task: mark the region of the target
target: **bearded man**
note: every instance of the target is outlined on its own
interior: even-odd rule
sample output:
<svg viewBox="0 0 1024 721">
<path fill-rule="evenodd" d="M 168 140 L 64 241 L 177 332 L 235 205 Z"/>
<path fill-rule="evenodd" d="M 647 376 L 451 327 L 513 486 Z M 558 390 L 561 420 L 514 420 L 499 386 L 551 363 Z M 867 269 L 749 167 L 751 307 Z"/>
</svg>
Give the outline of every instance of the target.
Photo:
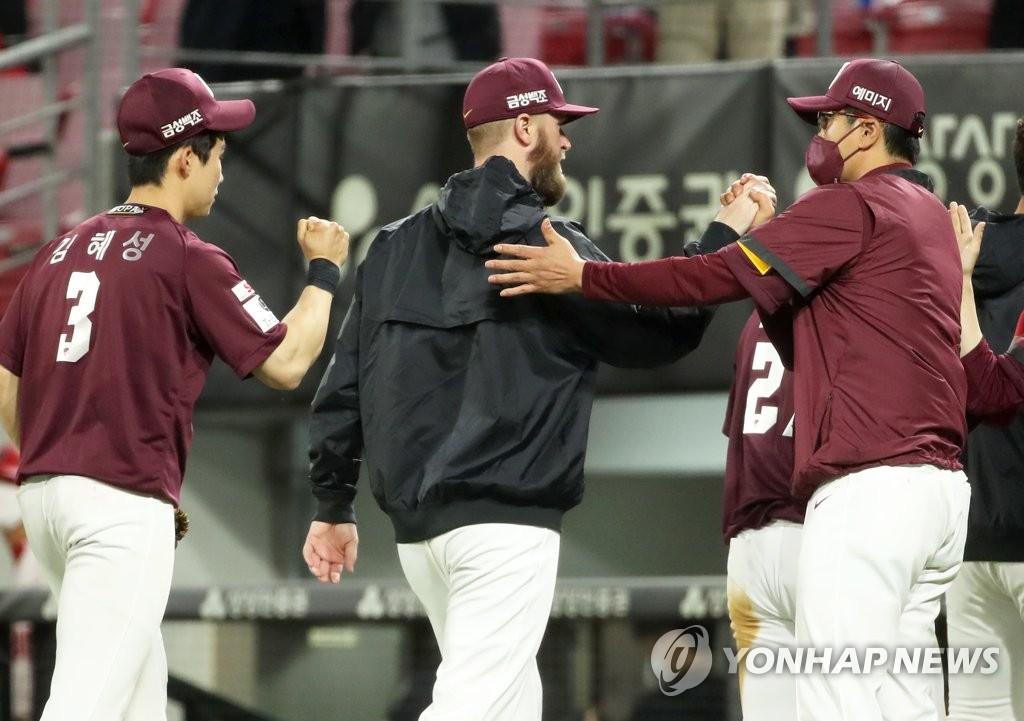
<svg viewBox="0 0 1024 721">
<path fill-rule="evenodd" d="M 545 214 L 565 193 L 561 162 L 571 146 L 563 126 L 598 109 L 568 103 L 550 70 L 536 59 L 503 59 L 478 73 L 465 91 L 463 115 L 475 166 L 450 178 L 434 204 L 379 231 L 358 271 L 354 298 L 337 340 L 334 356 L 313 402 L 310 451 L 312 488 L 319 505 L 303 551 L 311 572 L 323 582 L 335 582 L 355 565 L 358 542 L 352 503 L 363 459 L 374 496 L 393 524 L 404 574 L 427 611 L 442 654 L 430 706 L 419 719 L 540 721 L 541 687 L 536 658 L 553 600 L 562 516 L 582 499 L 584 457 L 598 360 L 622 366 L 654 366 L 671 362 L 697 346 L 710 318 L 710 311 L 684 308 L 654 310 L 571 297 L 532 297 L 509 303 L 488 282 L 484 265 L 498 242 L 544 245 L 542 227 L 555 226 L 584 258 L 607 260 L 576 223 Z"/>
</svg>

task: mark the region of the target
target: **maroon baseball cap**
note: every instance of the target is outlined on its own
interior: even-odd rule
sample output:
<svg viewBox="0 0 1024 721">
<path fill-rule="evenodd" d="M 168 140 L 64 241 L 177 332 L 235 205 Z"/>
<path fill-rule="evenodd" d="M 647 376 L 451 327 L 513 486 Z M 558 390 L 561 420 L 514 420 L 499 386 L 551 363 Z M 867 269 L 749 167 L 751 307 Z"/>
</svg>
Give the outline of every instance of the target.
<svg viewBox="0 0 1024 721">
<path fill-rule="evenodd" d="M 825 95 L 819 96 L 788 98 L 786 102 L 806 121 L 815 125 L 818 112 L 840 110 L 846 107 L 853 107 L 882 120 L 891 123 L 919 136 L 923 133 L 923 118 L 925 111 L 924 91 L 916 78 L 905 68 L 895 61 L 875 59 L 856 59 L 844 64 L 831 83 Z"/>
<path fill-rule="evenodd" d="M 127 89 L 119 105 L 116 120 L 122 144 L 130 155 L 143 155 L 168 147 L 207 130 L 225 132 L 243 129 L 252 123 L 255 115 L 255 107 L 251 100 L 218 101 L 202 78 L 190 70 L 182 68 L 171 68 L 144 75 Z"/>
<path fill-rule="evenodd" d="M 466 128 L 498 120 L 514 118 L 523 113 L 531 114 L 556 113 L 567 117 L 567 122 L 582 116 L 598 112 L 599 108 L 570 104 L 566 102 L 562 89 L 549 68 L 541 61 L 531 58 L 503 58 L 476 74 L 466 89 L 463 106 L 463 120 Z"/>
</svg>

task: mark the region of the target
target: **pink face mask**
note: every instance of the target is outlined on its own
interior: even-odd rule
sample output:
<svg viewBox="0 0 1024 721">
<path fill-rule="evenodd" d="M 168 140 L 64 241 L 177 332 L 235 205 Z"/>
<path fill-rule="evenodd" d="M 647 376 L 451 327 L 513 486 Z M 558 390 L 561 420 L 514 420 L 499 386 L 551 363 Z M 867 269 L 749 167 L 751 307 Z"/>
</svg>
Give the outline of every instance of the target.
<svg viewBox="0 0 1024 721">
<path fill-rule="evenodd" d="M 817 185 L 824 185 L 839 182 L 846 161 L 860 150 L 860 147 L 844 159 L 838 147 L 842 141 L 858 128 L 859 124 L 854 126 L 838 141 L 828 140 L 818 134 L 813 137 L 805 153 L 805 163 L 811 178 Z"/>
</svg>

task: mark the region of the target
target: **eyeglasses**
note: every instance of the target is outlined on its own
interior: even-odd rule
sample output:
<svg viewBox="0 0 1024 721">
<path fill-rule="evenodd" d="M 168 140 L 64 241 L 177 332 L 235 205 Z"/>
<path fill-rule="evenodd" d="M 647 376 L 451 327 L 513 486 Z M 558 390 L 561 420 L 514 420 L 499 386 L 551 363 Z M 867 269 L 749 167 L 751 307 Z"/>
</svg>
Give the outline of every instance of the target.
<svg viewBox="0 0 1024 721">
<path fill-rule="evenodd" d="M 824 131 L 828 126 L 832 119 L 836 115 L 842 115 L 847 117 L 863 119 L 875 119 L 874 116 L 859 114 L 843 111 L 826 111 L 817 113 L 817 123 L 819 130 Z"/>
</svg>

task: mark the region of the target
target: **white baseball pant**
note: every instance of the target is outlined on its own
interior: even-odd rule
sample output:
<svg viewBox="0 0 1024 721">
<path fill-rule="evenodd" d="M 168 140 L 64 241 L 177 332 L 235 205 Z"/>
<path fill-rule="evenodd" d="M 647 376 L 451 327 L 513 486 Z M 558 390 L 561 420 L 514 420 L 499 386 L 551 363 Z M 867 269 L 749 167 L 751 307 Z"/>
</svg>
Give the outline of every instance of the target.
<svg viewBox="0 0 1024 721">
<path fill-rule="evenodd" d="M 820 486 L 808 502 L 798 573 L 796 632 L 798 646 L 836 650 L 872 647 L 892 649 L 894 644 L 920 648 L 935 647 L 934 624 L 942 597 L 962 564 L 970 489 L 963 473 L 926 466 L 875 467 L 838 478 Z M 935 721 L 942 701 L 935 673 L 892 673 L 882 666 L 873 673 L 801 674 L 796 677 L 799 721 Z"/>
<path fill-rule="evenodd" d="M 742 661 L 752 648 L 795 648 L 795 615 L 797 567 L 802 535 L 802 525 L 784 520 L 776 520 L 762 528 L 743 531 L 732 539 L 729 545 L 727 575 L 728 611 L 740 661 L 738 670 L 742 712 L 745 721 L 793 721 L 796 717 L 796 689 L 794 676 L 782 673 L 748 674 Z"/>
<path fill-rule="evenodd" d="M 58 601 L 56 658 L 50 693 L 41 721 L 161 721 L 166 719 L 167 669 L 160 628 L 170 588 L 174 555 L 173 507 L 164 500 L 129 492 L 90 478 L 68 475 L 31 479 L 20 487 L 18 496 L 27 537 Z"/>
<path fill-rule="evenodd" d="M 998 647 L 997 670 L 992 674 L 970 673 L 951 674 L 949 678 L 950 721 L 1024 721 L 1024 562 L 966 562 L 946 594 L 949 647 L 972 649 Z"/>
<path fill-rule="evenodd" d="M 541 721 L 542 692 L 536 657 L 548 621 L 554 593 L 560 541 L 559 534 L 548 529 L 512 524 L 481 524 L 462 527 L 423 542 L 398 545 L 398 553 L 407 581 L 425 607 L 443 658 L 437 672 L 432 703 L 420 717 L 420 721 Z"/>
</svg>

